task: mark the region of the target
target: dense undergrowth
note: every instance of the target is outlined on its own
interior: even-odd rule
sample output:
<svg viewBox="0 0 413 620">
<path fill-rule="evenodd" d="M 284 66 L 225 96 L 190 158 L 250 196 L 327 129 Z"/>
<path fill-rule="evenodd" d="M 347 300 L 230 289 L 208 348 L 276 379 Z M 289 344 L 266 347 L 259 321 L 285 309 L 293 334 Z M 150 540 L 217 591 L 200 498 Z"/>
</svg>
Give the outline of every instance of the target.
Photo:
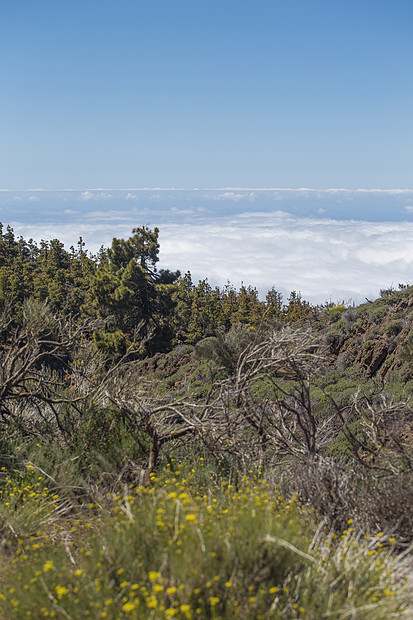
<svg viewBox="0 0 413 620">
<path fill-rule="evenodd" d="M 386 540 L 381 531 L 362 538 L 356 534 L 349 517 L 347 529 L 339 536 L 327 532 L 320 521 L 293 496 L 288 498 L 259 474 L 251 473 L 237 482 L 218 477 L 202 456 L 192 469 L 171 466 L 157 477 L 152 476 L 150 485 L 118 491 L 78 509 L 77 514 L 64 514 L 65 505 L 46 479 L 31 469 L 18 485 L 7 477 L 2 499 L 4 522 L 8 520 L 9 532 L 3 532 L 10 548 L 2 550 L 6 556 L 14 551 L 12 561 L 3 566 L 0 611 L 4 618 L 150 618 L 316 618 L 329 617 L 385 618 L 404 614 L 409 598 L 405 563 L 392 556 L 393 540 Z"/>
<path fill-rule="evenodd" d="M 26 304 L 25 323 L 3 355 L 0 497 L 1 562 L 0 617 L 9 618 L 203 618 L 378 618 L 407 616 L 411 610 L 410 582 L 413 487 L 411 480 L 412 450 L 406 430 L 413 418 L 409 403 L 367 379 L 357 387 L 356 375 L 340 374 L 341 398 L 335 391 L 332 370 L 311 329 L 278 327 L 269 333 L 238 325 L 195 348 L 180 347 L 157 365 L 124 358 L 109 366 L 82 330 L 71 335 L 69 326 L 56 320 L 44 305 Z M 66 358 L 66 375 L 49 367 Z"/>
</svg>

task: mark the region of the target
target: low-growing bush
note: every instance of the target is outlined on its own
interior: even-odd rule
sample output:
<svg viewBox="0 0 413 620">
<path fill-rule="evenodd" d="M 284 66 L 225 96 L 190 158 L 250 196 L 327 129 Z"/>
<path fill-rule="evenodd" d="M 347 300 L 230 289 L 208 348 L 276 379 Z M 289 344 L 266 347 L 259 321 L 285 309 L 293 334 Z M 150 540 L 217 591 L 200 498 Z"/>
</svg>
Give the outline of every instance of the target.
<svg viewBox="0 0 413 620">
<path fill-rule="evenodd" d="M 238 488 L 225 482 L 218 485 L 207 477 L 194 485 L 192 471 L 175 476 L 171 473 L 159 479 L 152 477 L 152 486 L 138 488 L 110 498 L 111 517 L 97 509 L 96 518 L 74 522 L 65 545 L 55 546 L 49 538 L 39 534 L 20 540 L 19 550 L 13 563 L 4 570 L 0 598 L 0 613 L 8 619 L 29 617 L 134 619 L 189 618 L 301 618 L 316 619 L 326 617 L 386 618 L 403 613 L 407 600 L 402 564 L 396 564 L 389 550 L 381 546 L 379 534 L 371 539 L 359 539 L 351 527 L 351 517 L 347 522 L 347 530 L 338 541 L 323 532 L 322 527 L 294 497 L 287 499 L 259 477 L 244 479 Z"/>
</svg>

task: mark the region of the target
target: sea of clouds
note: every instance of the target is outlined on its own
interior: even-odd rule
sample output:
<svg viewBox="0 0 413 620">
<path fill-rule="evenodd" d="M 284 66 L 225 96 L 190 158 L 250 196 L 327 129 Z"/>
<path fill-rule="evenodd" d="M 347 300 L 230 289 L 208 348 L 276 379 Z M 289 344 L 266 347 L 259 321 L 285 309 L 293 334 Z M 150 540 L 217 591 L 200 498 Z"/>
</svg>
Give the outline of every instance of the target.
<svg viewBox="0 0 413 620">
<path fill-rule="evenodd" d="M 413 190 L 317 190 L 304 188 L 300 190 L 235 188 L 194 190 L 160 189 L 145 189 L 107 190 L 0 191 L 0 221 L 13 227 L 16 234 L 36 240 L 58 238 L 69 248 L 82 236 L 89 251 L 96 252 L 102 245 L 109 246 L 113 237 L 128 237 L 133 227 L 144 225 L 160 228 L 160 267 L 185 271 L 190 270 L 194 281 L 205 278 L 213 285 L 224 285 L 229 281 L 237 287 L 242 283 L 255 286 L 262 296 L 273 286 L 286 296 L 291 290 L 300 291 L 304 298 L 316 303 L 347 301 L 359 302 L 377 297 L 381 288 L 413 282 Z"/>
</svg>

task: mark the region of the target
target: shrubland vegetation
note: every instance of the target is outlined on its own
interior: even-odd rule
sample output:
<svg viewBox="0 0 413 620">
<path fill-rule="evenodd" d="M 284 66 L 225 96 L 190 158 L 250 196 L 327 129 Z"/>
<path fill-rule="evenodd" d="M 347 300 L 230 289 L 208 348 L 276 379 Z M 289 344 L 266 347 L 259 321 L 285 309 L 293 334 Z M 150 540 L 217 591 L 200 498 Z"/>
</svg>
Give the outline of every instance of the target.
<svg viewBox="0 0 413 620">
<path fill-rule="evenodd" d="M 253 287 L 211 287 L 206 279 L 194 285 L 190 275 L 158 269 L 158 231 L 140 227 L 127 240 L 115 239 L 95 256 L 88 254 L 82 241 L 68 252 L 57 239 L 39 244 L 16 237 L 10 228 L 0 234 L 0 510 L 1 562 L 0 617 L 9 618 L 293 618 L 385 618 L 411 615 L 410 584 L 413 519 L 413 410 L 411 406 L 413 349 L 413 289 L 406 285 L 384 291 L 376 302 L 356 307 L 329 304 L 313 307 L 293 291 L 286 302 L 273 288 L 263 302 Z"/>
</svg>

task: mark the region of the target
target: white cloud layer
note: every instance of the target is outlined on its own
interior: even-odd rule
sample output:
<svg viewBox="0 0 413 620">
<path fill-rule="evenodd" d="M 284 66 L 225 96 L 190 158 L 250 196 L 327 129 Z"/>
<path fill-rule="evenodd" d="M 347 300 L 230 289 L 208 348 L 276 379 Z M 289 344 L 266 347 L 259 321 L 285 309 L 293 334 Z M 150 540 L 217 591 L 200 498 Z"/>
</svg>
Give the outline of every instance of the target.
<svg viewBox="0 0 413 620">
<path fill-rule="evenodd" d="M 223 225 L 185 226 L 165 225 L 161 231 L 162 261 L 173 268 L 191 266 L 193 273 L 200 277 L 207 273 L 211 282 L 222 284 L 228 279 L 237 285 L 242 281 L 246 284 L 253 284 L 263 293 L 272 286 L 284 293 L 293 289 L 301 292 L 305 298 L 320 302 L 330 299 L 352 299 L 358 302 L 377 295 L 379 290 L 390 285 L 413 280 L 413 224 L 360 222 L 287 218 L 278 214 L 258 218 L 253 215 L 244 219 L 234 218 Z"/>
<path fill-rule="evenodd" d="M 86 190 L 81 192 L 78 198 L 78 199 L 82 201 L 96 200 L 98 201 L 103 200 L 109 200 L 113 199 L 113 195 L 109 193 L 105 192 L 99 192 Z"/>
<path fill-rule="evenodd" d="M 238 287 L 242 282 L 256 286 L 262 295 L 273 286 L 285 295 L 292 290 L 300 291 L 305 299 L 321 303 L 328 299 L 335 301 L 352 299 L 357 303 L 378 295 L 379 289 L 413 281 L 413 222 L 368 222 L 294 217 L 279 211 L 274 213 L 246 213 L 210 221 L 191 222 L 190 218 L 180 223 L 152 220 L 150 226 L 160 226 L 161 267 L 191 271 L 194 281 L 207 277 L 211 284 L 224 285 L 228 280 Z M 60 238 L 68 248 L 81 234 L 89 249 L 95 251 L 102 245 L 109 245 L 113 237 L 128 237 L 137 217 L 111 219 L 105 214 L 95 212 L 95 217 L 89 217 L 81 223 L 23 225 L 17 222 L 12 223 L 16 234 L 37 239 Z"/>
</svg>

